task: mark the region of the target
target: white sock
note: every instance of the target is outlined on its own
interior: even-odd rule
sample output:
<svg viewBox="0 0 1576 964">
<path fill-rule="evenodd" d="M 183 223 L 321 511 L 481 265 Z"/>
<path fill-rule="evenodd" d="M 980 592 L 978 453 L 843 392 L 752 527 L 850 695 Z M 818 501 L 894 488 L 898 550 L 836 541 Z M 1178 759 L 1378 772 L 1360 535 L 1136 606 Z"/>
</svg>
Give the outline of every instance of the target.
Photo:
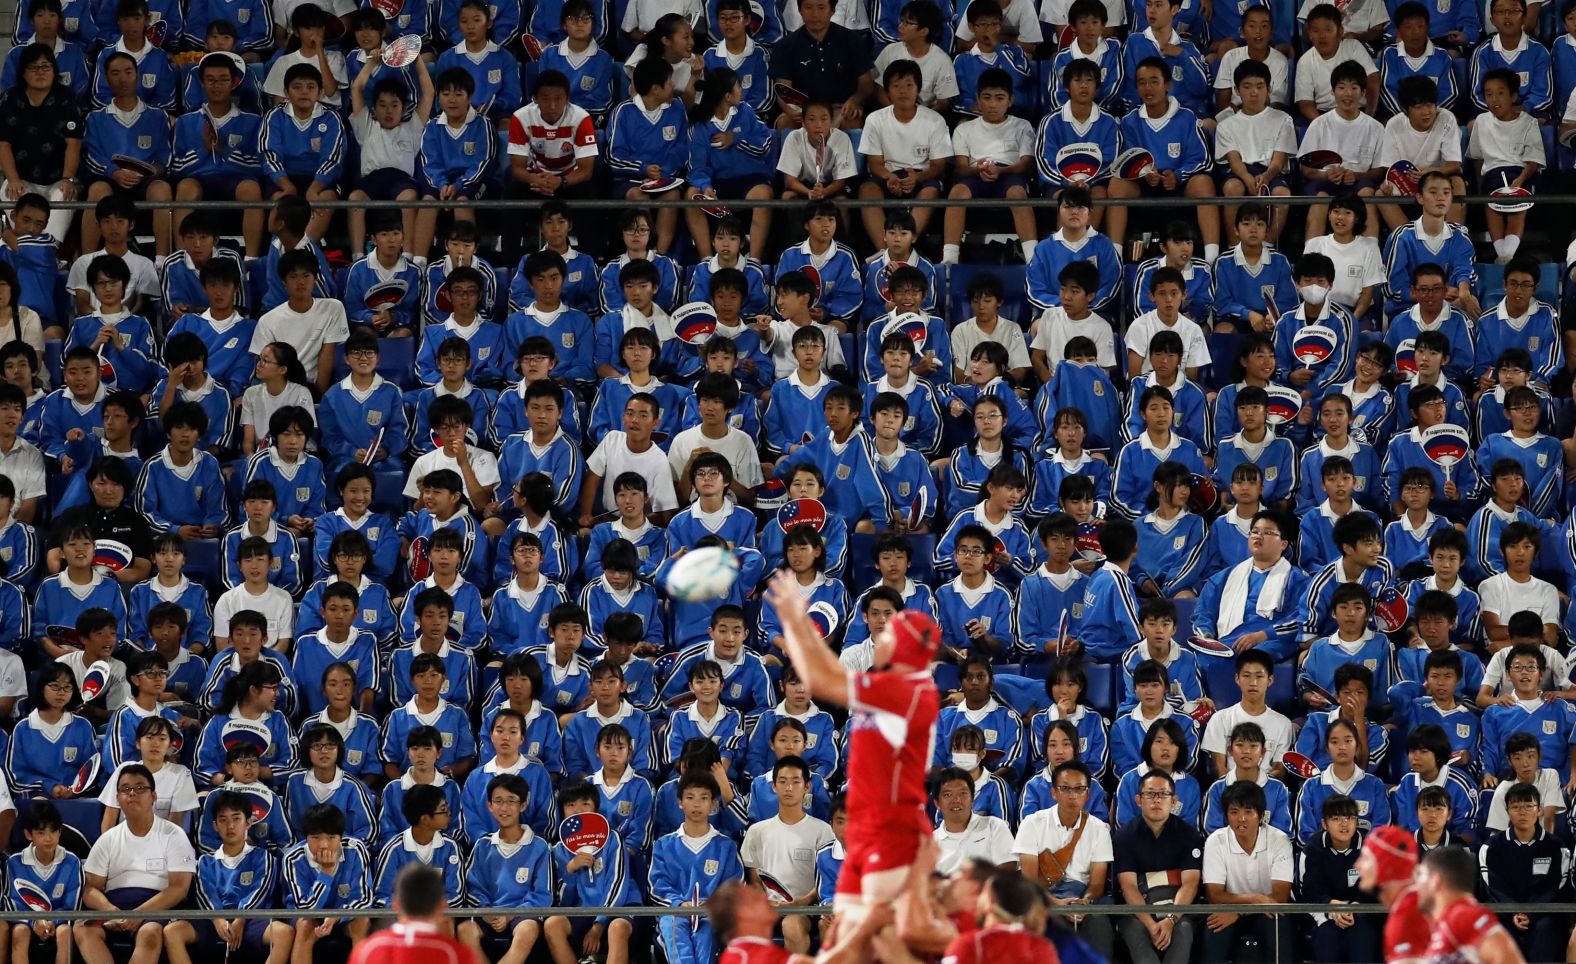
<svg viewBox="0 0 1576 964">
<path fill-rule="evenodd" d="M 1509 235 L 1503 240 L 1506 247 L 1505 255 L 1509 257 L 1514 257 L 1518 250 L 1521 240 L 1519 235 Z"/>
<path fill-rule="evenodd" d="M 942 262 L 948 264 L 958 264 L 960 255 L 960 245 L 954 244 L 944 244 L 943 251 Z"/>
<path fill-rule="evenodd" d="M 1218 259 L 1221 247 L 1217 244 L 1206 244 L 1204 247 L 1204 260 L 1211 265 Z"/>
<path fill-rule="evenodd" d="M 1508 236 L 1507 238 L 1493 241 L 1493 247 L 1500 261 L 1508 260 L 1513 253 L 1517 242 Z"/>
<path fill-rule="evenodd" d="M 412 256 L 411 259 L 413 265 L 420 269 L 425 269 L 429 260 L 423 256 Z"/>
<path fill-rule="evenodd" d="M 1039 242 L 1036 240 L 1022 240 L 1021 246 L 1023 257 L 1026 264 L 1032 261 L 1033 256 Z"/>
</svg>

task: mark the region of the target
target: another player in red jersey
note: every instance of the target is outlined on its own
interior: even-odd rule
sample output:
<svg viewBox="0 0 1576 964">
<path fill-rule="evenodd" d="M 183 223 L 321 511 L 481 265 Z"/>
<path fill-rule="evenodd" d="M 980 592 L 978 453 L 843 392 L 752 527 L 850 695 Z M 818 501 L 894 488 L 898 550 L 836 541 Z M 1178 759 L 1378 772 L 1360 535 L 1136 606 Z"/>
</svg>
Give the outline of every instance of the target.
<svg viewBox="0 0 1576 964">
<path fill-rule="evenodd" d="M 1423 858 L 1417 886 L 1420 909 L 1433 920 L 1433 929 L 1424 959 L 1429 964 L 1522 964 L 1524 959 L 1519 948 L 1493 912 L 1479 904 L 1472 895 L 1476 885 L 1477 863 L 1472 854 L 1459 846 L 1448 846 L 1431 852 Z"/>
<path fill-rule="evenodd" d="M 1058 958 L 1055 946 L 1042 936 L 1023 925 L 1038 901 L 1035 885 L 1017 873 L 999 873 L 991 878 L 986 890 L 987 897 L 986 926 L 958 936 L 947 949 L 942 964 L 1056 964 Z"/>
<path fill-rule="evenodd" d="M 1376 893 L 1381 904 L 1389 909 L 1384 928 L 1385 961 L 1389 964 L 1420 964 L 1431 936 L 1431 923 L 1418 908 L 1418 896 L 1413 880 L 1418 861 L 1418 846 L 1414 837 L 1398 826 L 1386 825 L 1374 829 L 1367 838 L 1355 866 L 1361 889 Z"/>
<path fill-rule="evenodd" d="M 399 915 L 396 924 L 360 942 L 349 957 L 349 964 L 485 964 L 475 961 L 470 949 L 446 933 L 446 897 L 442 875 L 437 869 L 414 863 L 402 871 L 396 881 L 394 905 Z"/>
<path fill-rule="evenodd" d="M 717 964 L 810 964 L 811 958 L 790 953 L 772 942 L 778 915 L 763 891 L 739 881 L 730 881 L 720 886 L 705 903 L 713 928 L 719 939 L 728 941 Z"/>
<path fill-rule="evenodd" d="M 792 574 L 779 574 L 771 583 L 769 596 L 781 623 L 787 654 L 814 699 L 849 706 L 846 855 L 838 880 L 834 905 L 838 917 L 837 951 L 864 961 L 863 946 L 876 926 L 871 921 L 902 895 L 922 840 L 931 839 L 933 827 L 926 813 L 926 782 L 939 712 L 939 696 L 930 668 L 940 643 L 940 630 L 927 614 L 903 610 L 875 637 L 872 672 L 855 673 L 842 666 L 809 617 L 806 603 Z"/>
</svg>

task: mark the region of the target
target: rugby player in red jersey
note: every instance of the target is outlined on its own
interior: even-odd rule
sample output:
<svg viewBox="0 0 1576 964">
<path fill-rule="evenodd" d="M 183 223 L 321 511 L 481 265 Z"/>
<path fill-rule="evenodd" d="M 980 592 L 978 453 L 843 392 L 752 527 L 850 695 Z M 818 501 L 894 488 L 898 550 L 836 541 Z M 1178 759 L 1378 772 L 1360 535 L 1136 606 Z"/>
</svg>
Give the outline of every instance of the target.
<svg viewBox="0 0 1576 964">
<path fill-rule="evenodd" d="M 1433 922 L 1432 933 L 1424 959 L 1429 964 L 1522 964 L 1524 958 L 1519 948 L 1493 912 L 1479 904 L 1472 895 L 1477 881 L 1477 861 L 1470 852 L 1458 846 L 1447 846 L 1431 852 L 1423 858 L 1417 884 L 1420 908 Z"/>
<path fill-rule="evenodd" d="M 1054 944 L 1024 925 L 1039 901 L 1035 885 L 1017 873 L 996 873 L 986 886 L 982 902 L 985 906 L 985 926 L 958 936 L 947 949 L 942 964 L 1056 964 L 1058 957 Z"/>
<path fill-rule="evenodd" d="M 803 955 L 792 954 L 772 941 L 778 916 L 764 892 L 739 881 L 730 881 L 720 886 L 705 903 L 714 930 L 718 937 L 728 941 L 717 964 L 810 964 L 811 959 Z"/>
<path fill-rule="evenodd" d="M 1375 828 L 1369 835 L 1355 865 L 1361 889 L 1376 893 L 1381 904 L 1389 909 L 1385 923 L 1383 939 L 1386 964 L 1420 964 L 1431 936 L 1431 923 L 1418 907 L 1418 893 L 1413 881 L 1418 861 L 1418 846 L 1414 837 L 1398 826 L 1388 825 Z"/>
<path fill-rule="evenodd" d="M 866 961 L 864 948 L 872 934 L 889 919 L 889 906 L 905 891 L 921 842 L 930 839 L 934 828 L 925 811 L 928 799 L 926 781 L 939 713 L 939 695 L 930 669 L 941 640 L 939 628 L 928 614 L 910 610 L 897 613 L 874 639 L 872 671 L 856 673 L 844 668 L 810 619 L 806 602 L 792 573 L 780 573 L 770 584 L 769 597 L 779 619 L 788 656 L 813 698 L 850 708 L 846 799 L 849 819 L 846 835 L 846 856 L 839 875 L 834 902 L 837 919 L 834 947 L 826 956 Z"/>
<path fill-rule="evenodd" d="M 447 933 L 445 915 L 447 908 L 443 877 L 439 871 L 426 865 L 413 864 L 400 872 L 395 884 L 394 906 L 399 916 L 394 924 L 357 944 L 349 959 L 349 964 L 477 964 L 470 949 Z"/>
</svg>

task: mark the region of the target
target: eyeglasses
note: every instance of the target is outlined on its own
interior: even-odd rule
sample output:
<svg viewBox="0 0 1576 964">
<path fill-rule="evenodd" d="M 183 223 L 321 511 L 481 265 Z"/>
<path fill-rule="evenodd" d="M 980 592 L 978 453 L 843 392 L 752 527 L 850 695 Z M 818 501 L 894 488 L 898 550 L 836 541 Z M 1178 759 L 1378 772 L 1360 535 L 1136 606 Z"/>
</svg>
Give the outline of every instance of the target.
<svg viewBox="0 0 1576 964">
<path fill-rule="evenodd" d="M 433 816 L 445 816 L 450 815 L 451 812 L 448 806 L 440 806 L 440 807 L 433 811 Z"/>
<path fill-rule="evenodd" d="M 953 549 L 956 556 L 971 557 L 980 557 L 986 554 L 983 548 L 971 546 L 964 546 Z"/>
<path fill-rule="evenodd" d="M 522 805 L 522 801 L 517 797 L 509 796 L 511 797 L 494 797 L 491 801 L 495 806 L 518 807 Z"/>
<path fill-rule="evenodd" d="M 142 670 L 138 675 L 151 679 L 165 679 L 169 675 L 167 670 L 154 668 Z"/>
<path fill-rule="evenodd" d="M 375 357 L 378 353 L 377 349 L 369 348 L 357 348 L 347 352 L 347 357 Z M 446 358 L 443 360 L 449 360 Z"/>
<path fill-rule="evenodd" d="M 1414 290 L 1421 294 L 1437 294 L 1441 293 L 1445 290 L 1443 285 L 1414 285 Z"/>
<path fill-rule="evenodd" d="M 695 471 L 694 476 L 696 480 L 705 479 L 712 479 L 721 478 L 722 474 L 720 470 L 715 468 L 704 468 Z"/>
<path fill-rule="evenodd" d="M 1281 533 L 1276 530 L 1252 529 L 1249 533 L 1250 537 L 1273 538 L 1281 538 Z"/>
<path fill-rule="evenodd" d="M 1509 665 L 1509 669 L 1513 672 L 1539 672 L 1539 667 L 1535 664 L 1522 662 Z"/>
<path fill-rule="evenodd" d="M 1056 792 L 1077 796 L 1087 794 L 1090 789 L 1087 785 L 1075 786 L 1058 786 L 1053 787 Z"/>
<path fill-rule="evenodd" d="M 122 796 L 135 797 L 153 792 L 149 785 L 138 785 L 136 786 L 118 788 L 118 794 Z"/>
<path fill-rule="evenodd" d="M 1140 792 L 1140 797 L 1147 800 L 1158 801 L 1172 798 L 1175 794 L 1171 791 L 1147 790 Z"/>
<path fill-rule="evenodd" d="M 1533 290 L 1536 286 L 1536 282 L 1532 280 L 1512 281 L 1507 280 L 1503 282 L 1504 289 Z"/>
</svg>

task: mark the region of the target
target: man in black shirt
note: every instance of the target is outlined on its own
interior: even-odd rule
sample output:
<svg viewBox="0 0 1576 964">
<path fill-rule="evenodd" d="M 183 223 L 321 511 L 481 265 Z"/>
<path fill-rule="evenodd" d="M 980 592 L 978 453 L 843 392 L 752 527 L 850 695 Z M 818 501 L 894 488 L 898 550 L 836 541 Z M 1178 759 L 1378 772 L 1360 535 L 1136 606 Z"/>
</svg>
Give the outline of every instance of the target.
<svg viewBox="0 0 1576 964">
<path fill-rule="evenodd" d="M 75 525 L 86 524 L 91 528 L 97 540 L 121 543 L 131 550 L 132 561 L 125 568 L 113 573 L 114 579 L 124 587 L 146 580 L 152 570 L 149 520 L 128 504 L 127 499 L 136 485 L 130 467 L 121 458 L 110 456 L 99 459 L 87 471 L 88 488 L 92 498 L 86 503 L 69 509 L 56 518 L 46 565 L 47 573 L 52 574 L 61 571 L 60 535 Z"/>
<path fill-rule="evenodd" d="M 1509 824 L 1508 830 L 1494 833 L 1479 850 L 1479 861 L 1486 901 L 1509 903 L 1552 903 L 1562 900 L 1569 867 L 1568 849 L 1558 839 L 1544 830 L 1541 819 L 1541 796 L 1535 785 L 1517 782 L 1505 795 Z M 1552 914 L 1500 914 L 1500 920 L 1528 961 L 1562 960 L 1562 921 Z"/>
<path fill-rule="evenodd" d="M 771 74 L 773 80 L 785 82 L 813 101 L 830 104 L 836 123 L 845 130 L 862 127 L 865 103 L 874 95 L 874 85 L 870 73 L 872 62 L 867 41 L 856 32 L 830 22 L 837 0 L 798 0 L 798 9 L 805 25 L 783 38 L 772 51 Z M 778 122 L 778 128 L 788 129 L 800 126 L 802 113 L 798 106 L 784 102 L 784 110 Z"/>
<path fill-rule="evenodd" d="M 1123 900 L 1130 905 L 1167 903 L 1194 904 L 1201 880 L 1203 839 L 1195 828 L 1171 812 L 1175 781 L 1167 774 L 1152 770 L 1140 780 L 1137 799 L 1142 820 L 1131 821 L 1116 833 L 1113 841 L 1114 869 Z M 1184 964 L 1189 960 L 1195 925 L 1192 917 L 1135 914 L 1120 918 L 1120 933 L 1135 964 L 1160 964 L 1163 956 L 1164 964 Z"/>
</svg>

